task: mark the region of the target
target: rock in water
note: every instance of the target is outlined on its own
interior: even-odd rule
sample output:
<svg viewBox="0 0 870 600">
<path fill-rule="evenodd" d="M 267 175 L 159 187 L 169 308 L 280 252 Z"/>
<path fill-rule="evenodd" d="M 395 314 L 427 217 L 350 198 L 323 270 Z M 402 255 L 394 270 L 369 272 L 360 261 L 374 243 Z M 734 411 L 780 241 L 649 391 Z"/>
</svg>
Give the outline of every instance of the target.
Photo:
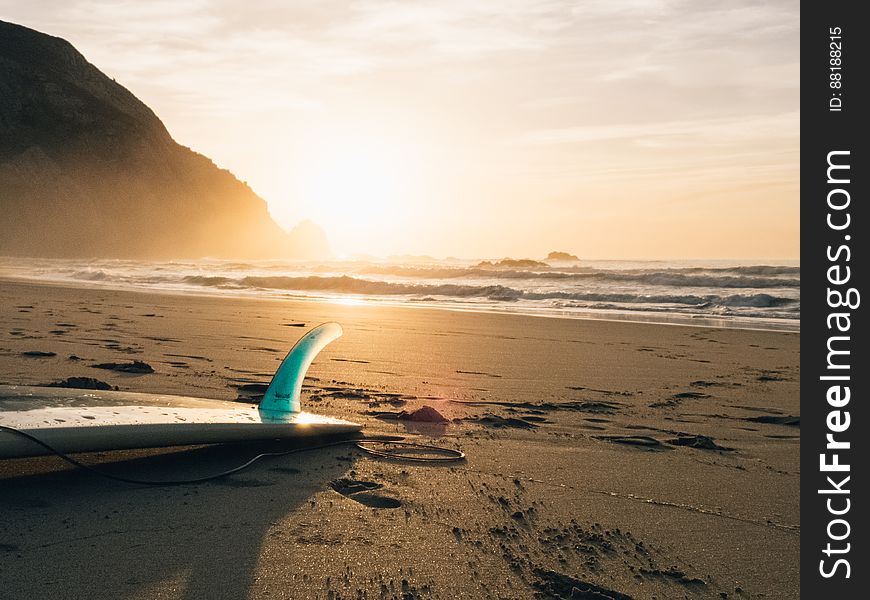
<svg viewBox="0 0 870 600">
<path fill-rule="evenodd" d="M 554 251 L 549 253 L 545 260 L 546 261 L 569 262 L 579 262 L 580 259 L 575 255 L 566 252 Z"/>
</svg>

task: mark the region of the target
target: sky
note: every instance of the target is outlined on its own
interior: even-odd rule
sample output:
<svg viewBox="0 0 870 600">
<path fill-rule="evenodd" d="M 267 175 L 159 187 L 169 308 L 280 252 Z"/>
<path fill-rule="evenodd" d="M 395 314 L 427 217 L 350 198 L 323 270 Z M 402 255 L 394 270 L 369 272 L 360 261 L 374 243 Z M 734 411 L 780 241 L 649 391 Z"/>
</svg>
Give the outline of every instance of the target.
<svg viewBox="0 0 870 600">
<path fill-rule="evenodd" d="M 268 204 L 271 215 L 286 229 L 307 218 L 323 226 L 337 255 L 429 254 L 438 257 L 541 257 L 551 250 L 569 251 L 583 258 L 670 259 L 797 259 L 799 253 L 799 1 L 615 0 L 386 1 L 79 0 L 43 1 L 0 0 L 0 18 L 67 39 L 92 63 L 133 92 L 161 118 L 176 141 L 206 155 L 250 185 Z"/>
</svg>

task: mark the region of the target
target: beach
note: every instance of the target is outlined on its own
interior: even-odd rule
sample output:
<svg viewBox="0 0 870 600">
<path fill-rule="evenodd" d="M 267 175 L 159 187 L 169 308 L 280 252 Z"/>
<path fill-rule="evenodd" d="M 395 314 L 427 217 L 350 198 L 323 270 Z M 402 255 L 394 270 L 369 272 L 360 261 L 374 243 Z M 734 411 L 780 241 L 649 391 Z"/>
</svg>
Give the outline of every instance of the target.
<svg viewBox="0 0 870 600">
<path fill-rule="evenodd" d="M 385 461 L 344 445 L 260 461 L 241 474 L 201 485 L 152 488 L 112 482 L 78 470 L 53 457 L 0 461 L 0 597 L 107 598 L 791 598 L 799 597 L 799 333 L 532 316 L 359 303 L 141 292 L 6 280 L 0 281 L 0 384 L 42 385 L 74 377 L 92 377 L 123 390 L 244 401 L 270 377 L 292 344 L 316 324 L 336 320 L 345 332 L 314 361 L 303 391 L 303 409 L 364 424 L 365 435 L 397 435 L 466 452 L 467 461 L 443 466 Z M 236 466 L 258 452 L 252 448 L 228 446 L 128 451 L 82 455 L 83 460 L 129 476 L 156 478 L 194 476 Z M 395 417 L 428 405 L 450 420 L 442 424 L 410 422 Z M 95 364 L 135 361 L 150 364 L 154 373 L 134 374 L 94 368 Z"/>
</svg>

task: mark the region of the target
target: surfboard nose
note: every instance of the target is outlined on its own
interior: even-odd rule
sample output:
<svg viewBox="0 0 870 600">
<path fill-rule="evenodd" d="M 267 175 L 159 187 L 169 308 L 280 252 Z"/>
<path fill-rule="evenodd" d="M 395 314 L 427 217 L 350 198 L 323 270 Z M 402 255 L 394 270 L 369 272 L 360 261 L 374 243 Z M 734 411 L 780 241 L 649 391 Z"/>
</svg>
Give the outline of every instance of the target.
<svg viewBox="0 0 870 600">
<path fill-rule="evenodd" d="M 283 415 L 298 413 L 301 409 L 300 397 L 303 380 L 308 369 L 317 354 L 327 345 L 342 335 L 343 331 L 340 325 L 334 321 L 317 326 L 300 339 L 291 349 L 277 370 L 272 379 L 259 406 L 259 410 L 270 418 L 279 418 Z"/>
</svg>

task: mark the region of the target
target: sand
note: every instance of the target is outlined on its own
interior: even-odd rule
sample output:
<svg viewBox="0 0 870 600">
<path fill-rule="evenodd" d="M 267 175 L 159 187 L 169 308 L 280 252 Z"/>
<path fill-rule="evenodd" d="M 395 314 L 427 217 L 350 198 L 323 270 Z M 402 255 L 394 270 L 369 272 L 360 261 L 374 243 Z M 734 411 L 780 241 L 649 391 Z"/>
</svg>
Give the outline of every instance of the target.
<svg viewBox="0 0 870 600">
<path fill-rule="evenodd" d="M 346 446 L 263 460 L 244 473 L 203 485 L 151 488 L 113 482 L 73 469 L 54 457 L 0 461 L 0 597 L 105 598 L 794 598 L 799 596 L 799 418 L 799 375 L 799 334 L 461 312 L 417 308 L 155 294 L 42 285 L 7 280 L 0 282 L 0 383 L 45 384 L 71 377 L 92 377 L 128 391 L 173 393 L 231 400 L 257 393 L 293 342 L 314 325 L 331 320 L 341 322 L 346 335 L 325 350 L 311 368 L 303 393 L 304 409 L 363 423 L 367 435 L 390 434 L 465 451 L 465 463 L 435 466 L 385 461 Z M 245 445 L 81 454 L 82 458 L 119 474 L 157 478 L 204 474 L 239 464 L 259 450 Z M 429 405 L 451 420 L 447 423 L 416 423 L 390 418 Z M 92 367 L 101 363 L 128 363 L 144 361 L 155 371 L 126 373 Z"/>
</svg>

